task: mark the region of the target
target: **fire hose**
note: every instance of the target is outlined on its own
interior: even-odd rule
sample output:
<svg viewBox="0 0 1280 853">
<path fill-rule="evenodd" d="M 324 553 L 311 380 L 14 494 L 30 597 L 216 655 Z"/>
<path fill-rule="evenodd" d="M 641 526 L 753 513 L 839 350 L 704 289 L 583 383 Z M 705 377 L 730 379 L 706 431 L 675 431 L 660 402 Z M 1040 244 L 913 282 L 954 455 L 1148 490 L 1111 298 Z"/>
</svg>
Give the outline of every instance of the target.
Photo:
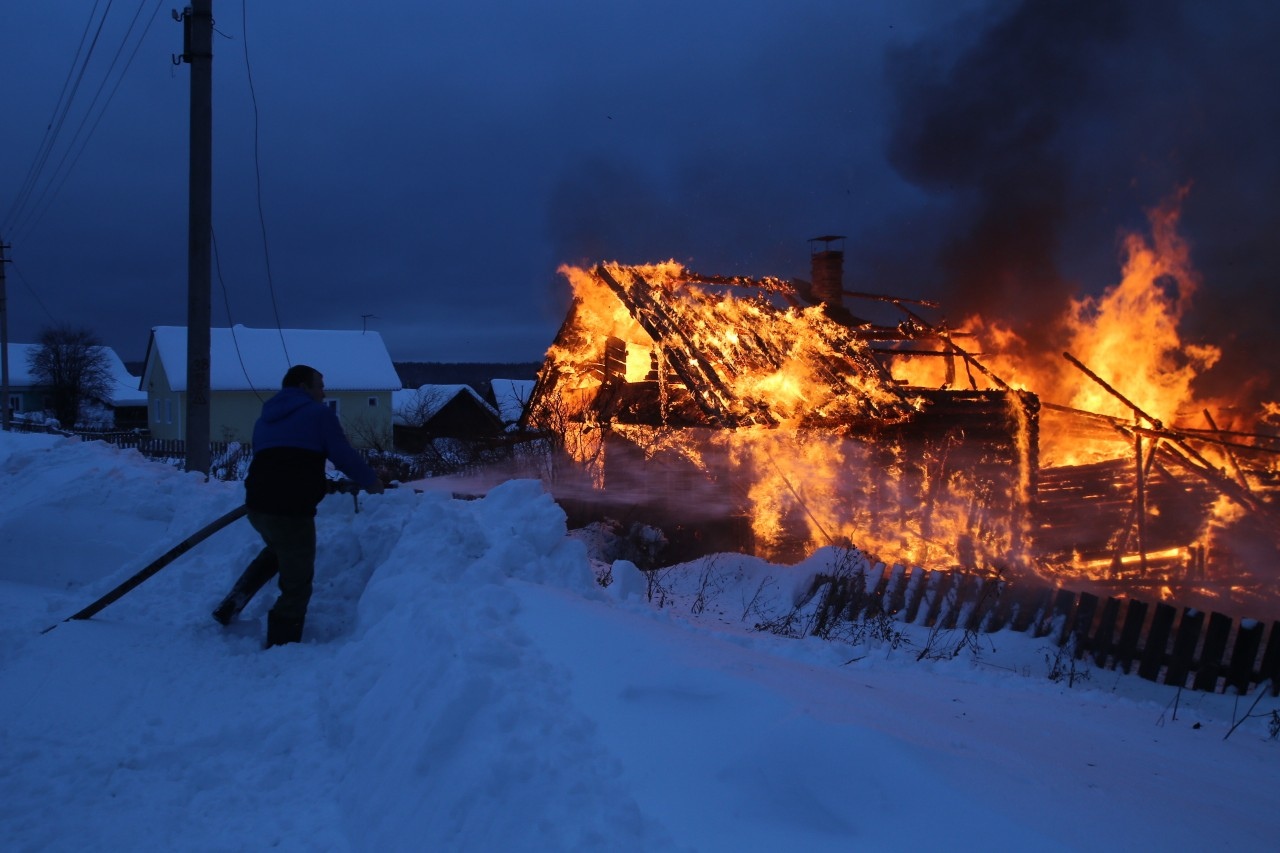
<svg viewBox="0 0 1280 853">
<path fill-rule="evenodd" d="M 192 548 L 246 515 L 248 511 L 246 506 L 240 505 L 209 523 L 157 558 L 141 570 L 95 601 L 62 621 L 83 620 L 90 618 L 128 593 L 186 553 Z M 355 503 L 355 511 L 359 513 L 358 494 L 360 488 L 353 480 L 327 480 L 326 494 L 343 493 L 351 494 Z M 60 622 L 41 630 L 42 634 L 53 630 Z"/>
</svg>

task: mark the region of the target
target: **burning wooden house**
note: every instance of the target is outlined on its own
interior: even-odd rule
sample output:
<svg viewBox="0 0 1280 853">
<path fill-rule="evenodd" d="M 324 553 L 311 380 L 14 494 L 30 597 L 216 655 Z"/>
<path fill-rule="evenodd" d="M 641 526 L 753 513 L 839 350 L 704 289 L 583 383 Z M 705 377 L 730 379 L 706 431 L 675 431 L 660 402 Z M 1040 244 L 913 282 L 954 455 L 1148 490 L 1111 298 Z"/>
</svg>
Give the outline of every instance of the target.
<svg viewBox="0 0 1280 853">
<path fill-rule="evenodd" d="M 1277 439 L 1270 435 L 1220 431 L 1205 409 L 1209 429 L 1170 429 L 1069 354 L 1076 377 L 1132 417 L 1042 402 L 1034 393 L 1014 389 L 959 343 L 961 336 L 920 316 L 928 302 L 844 291 L 836 238 L 816 238 L 811 281 L 700 275 L 675 262 L 642 266 L 612 264 L 562 269 L 574 288 L 574 302 L 544 362 L 528 408 L 527 423 L 555 438 L 570 466 L 556 477 L 557 497 L 583 520 L 607 516 L 659 526 L 673 543 L 672 561 L 715 550 L 745 550 L 773 560 L 795 560 L 824 545 L 850 543 L 885 560 L 922 566 L 1070 577 L 1115 591 L 1169 592 L 1175 583 L 1183 600 L 1204 602 L 1272 584 L 1277 566 Z M 1229 517 L 1235 541 L 1256 540 L 1264 557 L 1252 582 L 1237 559 L 1216 591 L 1204 555 Z M 896 310 L 900 323 L 878 325 L 854 315 L 845 300 L 866 300 Z M 1051 446 L 1052 465 L 1041 468 L 1045 446 Z"/>
<path fill-rule="evenodd" d="M 812 282 L 699 275 L 674 262 L 644 266 L 601 264 L 591 269 L 564 268 L 574 288 L 574 302 L 547 356 L 529 404 L 529 424 L 556 436 L 591 490 L 585 500 L 595 511 L 656 524 L 679 544 L 702 549 L 727 546 L 782 560 L 801 557 L 819 546 L 846 543 L 921 565 L 1005 565 L 1024 552 L 1036 485 L 1038 399 L 1032 394 L 1001 386 L 991 390 L 914 387 L 895 377 L 888 364 L 916 341 L 929 341 L 928 355 L 971 370 L 983 369 L 942 331 L 923 321 L 904 300 L 875 297 L 899 306 L 906 318 L 898 327 L 875 326 L 849 312 L 841 282 L 842 252 L 830 248 L 834 238 L 817 238 Z M 717 542 L 687 540 L 717 535 Z"/>
</svg>

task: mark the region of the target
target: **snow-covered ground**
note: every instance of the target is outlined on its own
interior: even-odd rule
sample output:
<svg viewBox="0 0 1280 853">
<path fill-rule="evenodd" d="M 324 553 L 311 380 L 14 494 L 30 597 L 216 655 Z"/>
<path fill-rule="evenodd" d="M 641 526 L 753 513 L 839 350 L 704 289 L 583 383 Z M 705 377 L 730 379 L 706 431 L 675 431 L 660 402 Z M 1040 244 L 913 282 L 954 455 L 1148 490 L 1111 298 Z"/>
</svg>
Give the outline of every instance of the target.
<svg viewBox="0 0 1280 853">
<path fill-rule="evenodd" d="M 786 612 L 807 577 L 836 556 L 826 551 L 793 568 L 725 554 L 665 572 L 660 608 L 634 567 L 619 561 L 603 589 L 585 538 L 566 533 L 563 513 L 536 481 L 507 481 L 478 500 L 453 500 L 447 488 L 402 488 L 377 496 L 331 495 L 320 508 L 316 591 L 302 644 L 261 651 L 269 589 L 227 630 L 208 614 L 259 546 L 245 521 L 230 526 L 88 621 L 61 622 L 242 499 L 240 484 L 211 482 L 97 443 L 0 433 L 0 844 L 13 851 L 290 851 L 1275 850 L 1280 831 L 1280 744 L 1269 731 L 1278 700 L 1182 692 L 1107 670 L 1085 670 L 1074 686 L 1048 677 L 1055 651 L 1045 641 L 1003 631 L 951 659 L 918 661 L 924 630 L 905 625 L 904 644 L 789 639 L 751 629 L 763 614 Z"/>
</svg>

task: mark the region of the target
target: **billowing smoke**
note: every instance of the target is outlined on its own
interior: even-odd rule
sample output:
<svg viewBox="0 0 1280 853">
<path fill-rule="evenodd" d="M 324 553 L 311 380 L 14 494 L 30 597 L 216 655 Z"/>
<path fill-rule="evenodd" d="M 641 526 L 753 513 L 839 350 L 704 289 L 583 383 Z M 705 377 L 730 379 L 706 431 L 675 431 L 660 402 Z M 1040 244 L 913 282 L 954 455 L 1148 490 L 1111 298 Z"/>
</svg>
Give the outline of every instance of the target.
<svg viewBox="0 0 1280 853">
<path fill-rule="evenodd" d="M 976 311 L 1008 322 L 1024 336 L 1052 337 L 1053 321 L 1073 295 L 1096 293 L 1119 280 L 1118 235 L 1145 226 L 1144 211 L 1188 186 L 1181 226 L 1204 284 L 1186 321 L 1188 338 L 1222 346 L 1223 360 L 1205 377 L 1206 393 L 1250 383 L 1255 398 L 1275 400 L 1280 384 L 1275 358 L 1264 358 L 1280 304 L 1280 242 L 1274 239 L 1280 211 L 1280 160 L 1273 153 L 1280 126 L 1280 61 L 1274 48 L 1280 25 L 1270 3 L 1247 2 L 1219 8 L 1196 3 L 1139 0 L 1087 4 L 1070 0 L 994 2 L 966 34 L 939 32 L 891 52 L 887 65 L 895 102 L 888 154 L 893 167 L 930 197 L 933 232 L 901 246 L 902 257 L 925 251 L 944 287 L 940 297 L 957 315 Z M 888 251 L 885 269 L 908 264 Z"/>
</svg>

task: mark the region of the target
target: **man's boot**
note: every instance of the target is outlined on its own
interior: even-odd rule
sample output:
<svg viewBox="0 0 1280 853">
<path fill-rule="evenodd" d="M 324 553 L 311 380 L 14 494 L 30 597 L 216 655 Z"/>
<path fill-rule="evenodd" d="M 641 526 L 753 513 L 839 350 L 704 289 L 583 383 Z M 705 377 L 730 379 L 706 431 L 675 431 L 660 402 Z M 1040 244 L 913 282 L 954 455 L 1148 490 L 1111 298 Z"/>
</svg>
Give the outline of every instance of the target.
<svg viewBox="0 0 1280 853">
<path fill-rule="evenodd" d="M 278 570 L 278 561 L 274 552 L 264 548 L 244 571 L 229 593 L 212 613 L 214 619 L 225 626 L 234 620 L 254 596 L 264 586 L 275 576 Z"/>
<path fill-rule="evenodd" d="M 274 611 L 270 611 L 268 615 L 266 640 L 264 649 L 283 644 L 300 642 L 304 624 L 304 618 L 293 618 L 280 616 Z"/>
</svg>

